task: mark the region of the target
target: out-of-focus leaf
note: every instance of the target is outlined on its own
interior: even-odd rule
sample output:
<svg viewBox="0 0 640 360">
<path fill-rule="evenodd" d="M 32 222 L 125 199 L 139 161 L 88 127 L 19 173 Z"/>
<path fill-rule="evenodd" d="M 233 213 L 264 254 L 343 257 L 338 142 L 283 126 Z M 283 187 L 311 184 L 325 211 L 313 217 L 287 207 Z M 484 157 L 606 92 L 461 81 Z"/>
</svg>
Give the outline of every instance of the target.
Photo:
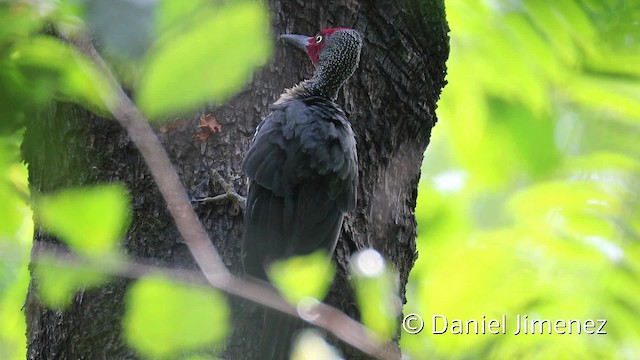
<svg viewBox="0 0 640 360">
<path fill-rule="evenodd" d="M 152 37 L 154 13 L 156 9 L 156 0 L 112 0 L 108 1 L 98 0 L 84 0 L 86 4 L 86 19 L 92 31 L 111 54 L 118 56 L 133 57 L 139 57 L 145 54 L 150 45 Z M 175 2 L 185 4 L 190 2 Z"/>
<path fill-rule="evenodd" d="M 310 255 L 293 257 L 285 260 L 276 262 L 270 266 L 268 273 L 270 279 L 277 287 L 284 297 L 293 304 L 296 304 L 303 299 L 309 297 L 319 299 L 323 299 L 327 292 L 335 274 L 335 268 L 328 255 L 320 250 Z M 308 280 L 313 278 L 313 282 Z"/>
<path fill-rule="evenodd" d="M 127 312 L 125 316 L 123 325 L 128 342 L 142 354 L 152 358 L 159 358 L 177 355 L 185 351 L 211 345 L 223 341 L 230 329 L 229 322 L 229 310 L 225 300 L 221 294 L 212 289 L 198 288 L 170 282 L 165 279 L 154 277 L 141 279 L 132 286 L 127 295 Z"/>
<path fill-rule="evenodd" d="M 577 77 L 572 78 L 572 88 L 568 95 L 576 101 L 590 106 L 597 107 L 616 113 L 630 117 L 630 119 L 640 119 L 640 87 L 638 86 L 640 80 L 636 79 L 626 79 L 610 78 L 602 76 L 592 76 L 582 75 Z"/>
<path fill-rule="evenodd" d="M 640 33 L 637 21 L 640 17 L 640 2 L 631 0 L 611 0 L 605 1 L 591 0 L 591 2 L 597 2 L 604 3 L 604 9 L 593 11 L 591 15 L 596 15 L 598 28 L 600 32 L 600 45 L 604 46 L 599 48 L 600 52 L 604 55 L 612 53 L 619 53 L 640 55 Z M 630 69 L 634 63 L 627 64 Z"/>
<path fill-rule="evenodd" d="M 44 197 L 37 202 L 36 212 L 43 226 L 49 231 L 80 253 L 88 255 L 98 255 L 114 251 L 120 238 L 124 235 L 130 221 L 130 207 L 126 189 L 120 185 L 111 184 L 91 187 L 64 190 L 52 195 Z"/>
<path fill-rule="evenodd" d="M 577 60 L 577 50 L 572 41 L 571 34 L 567 29 L 568 25 L 561 16 L 556 16 L 554 7 L 552 2 L 531 0 L 523 2 L 529 16 L 536 26 L 534 30 L 538 30 L 542 32 L 547 43 L 546 51 L 550 51 L 561 58 L 568 63 L 575 64 Z M 552 63 L 557 63 L 557 60 L 551 60 Z M 543 66 L 550 64 L 540 64 Z M 536 56 L 534 53 L 530 55 Z"/>
<path fill-rule="evenodd" d="M 15 234 L 21 233 L 21 229 L 25 226 L 26 218 L 30 215 L 30 211 L 28 207 L 25 203 L 28 199 L 29 190 L 28 192 L 26 167 L 19 163 L 19 148 L 20 136 L 16 135 L 0 135 L 0 200 L 0 220 L 0 242 L 4 239 L 15 240 L 23 240 Z"/>
<path fill-rule="evenodd" d="M 11 64 L 19 72 L 14 76 L 19 76 L 20 85 L 24 88 L 33 88 L 37 94 L 42 94 L 42 101 L 47 101 L 49 96 L 56 94 L 67 97 L 82 104 L 102 109 L 115 99 L 115 92 L 107 80 L 89 60 L 67 45 L 58 40 L 48 37 L 41 36 L 16 44 L 12 49 L 10 58 Z"/>
<path fill-rule="evenodd" d="M 513 164 L 495 162 L 493 171 L 500 173 L 499 168 L 504 167 L 510 167 L 523 166 L 527 173 L 534 179 L 546 175 L 558 166 L 560 161 L 560 155 L 554 143 L 554 124 L 552 120 L 547 114 L 538 116 L 525 108 L 514 104 L 498 101 L 491 101 L 491 112 L 493 120 L 489 129 L 495 137 L 506 139 L 509 143 L 501 150 L 493 150 L 497 153 L 512 153 L 516 160 Z"/>
<path fill-rule="evenodd" d="M 32 3 L 19 1 L 13 1 L 9 2 L 4 2 L 0 3 L 0 45 L 9 39 L 12 41 L 28 36 L 31 32 L 37 29 L 44 21 L 43 17 L 38 16 L 36 7 L 37 5 Z"/>
<path fill-rule="evenodd" d="M 23 267 L 18 270 L 11 282 L 10 286 L 2 289 L 0 299 L 0 317 L 2 320 L 2 326 L 0 326 L 0 355 L 3 359 L 10 360 L 21 360 L 26 359 L 26 325 L 22 308 L 24 304 L 24 299 L 27 292 L 30 277 L 26 264 L 28 261 L 28 255 L 23 261 Z"/>
<path fill-rule="evenodd" d="M 221 360 L 219 359 L 221 358 L 208 356 L 195 354 L 193 355 L 189 355 L 182 357 L 178 358 L 181 360 Z"/>
<path fill-rule="evenodd" d="M 613 213 L 618 212 L 622 209 L 619 199 L 614 196 L 598 183 L 591 181 L 559 182 L 561 181 L 540 184 L 523 191 L 512 198 L 509 205 L 520 221 L 531 221 L 535 219 L 547 219 L 552 211 L 572 211 L 579 212 L 588 210 L 599 213 Z"/>
<path fill-rule="evenodd" d="M 178 359 L 183 360 L 219 360 L 219 358 L 218 357 L 199 355 L 188 355 L 188 356 L 180 358 Z"/>
<path fill-rule="evenodd" d="M 92 268 L 72 265 L 61 265 L 57 263 L 53 259 L 49 260 L 45 258 L 40 260 L 35 266 L 35 271 L 38 282 L 38 292 L 43 302 L 48 306 L 54 308 L 62 308 L 69 305 L 73 297 L 79 289 L 89 289 L 97 286 L 108 280 L 108 277 L 102 273 L 96 271 Z"/>
<path fill-rule="evenodd" d="M 581 8 L 579 2 L 576 0 L 567 0 L 563 1 L 549 2 L 552 6 L 552 13 L 564 23 L 566 30 L 570 31 L 579 44 L 586 47 L 590 47 L 592 42 L 596 40 L 595 35 L 595 30 L 592 22 L 589 18 L 589 14 Z"/>
<path fill-rule="evenodd" d="M 634 65 L 640 62 L 640 54 L 622 54 L 611 52 L 604 54 L 595 54 L 587 59 L 587 66 L 595 72 L 612 73 L 615 75 L 628 75 L 635 76 L 635 81 L 640 81 L 640 67 Z"/>
<path fill-rule="evenodd" d="M 538 178 L 549 174 L 559 166 L 561 158 L 554 142 L 554 124 L 547 114 L 537 116 L 528 109 L 517 104 L 500 100 L 496 98 L 487 98 L 485 103 L 488 119 L 475 119 L 469 121 L 482 123 L 482 127 L 464 125 L 468 119 L 450 125 L 455 130 L 450 131 L 459 159 L 473 174 L 476 183 L 493 187 L 500 187 L 513 181 L 516 176 Z M 469 127 L 477 131 L 472 133 Z M 459 112 L 464 110 L 454 110 Z"/>
<path fill-rule="evenodd" d="M 195 15 L 196 16 L 202 12 L 206 12 L 206 7 L 210 4 L 205 0 L 192 0 L 187 2 L 171 0 L 160 0 L 158 11 L 156 11 L 156 22 L 158 31 L 165 31 L 177 26 L 184 26 L 187 19 L 193 21 Z"/>
<path fill-rule="evenodd" d="M 361 315 L 362 323 L 374 331 L 376 335 L 387 341 L 395 334 L 401 304 L 397 296 L 397 273 L 389 268 L 380 254 L 371 248 L 357 253 L 353 256 L 350 265 L 356 292 L 356 297 Z"/>
<path fill-rule="evenodd" d="M 22 308 L 29 281 L 28 263 L 29 263 L 33 230 L 32 213 L 28 204 L 29 196 L 26 165 L 20 162 L 19 149 L 21 141 L 21 132 L 10 134 L 0 133 L 0 320 L 0 358 L 10 360 L 26 359 L 26 333 L 24 315 Z"/>
<path fill-rule="evenodd" d="M 0 54 L 0 89 L 0 117 L 2 120 L 0 123 L 0 134 L 6 134 L 15 132 L 24 125 L 25 115 L 26 111 L 32 106 L 32 101 L 38 99 L 31 99 L 34 97 L 28 89 L 23 88 L 15 81 L 14 76 L 15 72 L 13 67 L 7 65 L 8 61 L 5 59 L 1 59 L 2 54 Z"/>
<path fill-rule="evenodd" d="M 640 326 L 632 321 L 640 314 L 640 253 L 638 243 L 640 232 L 639 113 L 640 2 L 624 0 L 508 1 L 446 1 L 447 19 L 451 28 L 451 53 L 447 64 L 449 81 L 438 104 L 439 119 L 425 158 L 417 208 L 419 255 L 407 286 L 405 310 L 423 315 L 426 330 L 418 336 L 401 336 L 402 348 L 417 359 L 490 359 L 601 358 L 624 359 L 640 354 Z M 556 335 L 512 336 L 517 314 L 534 319 L 608 319 L 607 335 Z M 477 320 L 507 317 L 507 336 L 464 334 L 431 334 L 431 315 L 444 314 L 448 319 Z"/>
<path fill-rule="evenodd" d="M 336 360 L 343 359 L 335 348 L 326 342 L 318 332 L 314 330 L 306 329 L 297 337 L 296 342 L 291 353 L 290 360 Z"/>
<path fill-rule="evenodd" d="M 164 116 L 178 112 L 185 111 L 208 101 L 222 102 L 241 88 L 253 69 L 267 60 L 271 54 L 272 40 L 269 36 L 268 15 L 262 3 L 241 1 L 223 4 L 204 21 L 195 25 L 183 33 L 176 34 L 169 39 L 165 39 L 150 56 L 138 92 L 138 104 L 145 113 L 152 117 Z"/>
<path fill-rule="evenodd" d="M 87 29 L 84 19 L 86 17 L 84 4 L 84 0 L 59 0 L 61 1 L 56 1 L 53 13 L 47 19 L 54 24 L 57 31 L 65 37 L 68 38 L 74 38 Z"/>
<path fill-rule="evenodd" d="M 583 172 L 587 171 L 596 172 L 610 172 L 612 171 L 618 173 L 623 172 L 636 173 L 640 175 L 640 164 L 632 158 L 619 153 L 609 152 L 598 152 L 584 156 L 572 158 L 567 164 L 569 169 L 573 171 L 579 171 Z"/>
</svg>

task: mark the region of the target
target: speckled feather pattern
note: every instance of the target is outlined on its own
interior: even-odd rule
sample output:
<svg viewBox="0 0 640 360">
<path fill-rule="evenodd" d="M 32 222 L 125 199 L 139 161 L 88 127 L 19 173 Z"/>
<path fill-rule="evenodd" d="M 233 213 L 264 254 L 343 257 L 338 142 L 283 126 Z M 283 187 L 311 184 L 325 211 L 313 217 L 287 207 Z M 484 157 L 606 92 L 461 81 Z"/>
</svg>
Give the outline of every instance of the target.
<svg viewBox="0 0 640 360">
<path fill-rule="evenodd" d="M 321 96 L 335 101 L 338 92 L 343 83 L 353 74 L 356 69 L 359 62 L 362 43 L 362 37 L 356 30 L 350 29 L 346 29 L 335 32 L 327 39 L 323 50 L 320 54 L 318 63 L 312 79 L 306 80 L 285 91 L 276 103 L 277 104 L 297 96 Z"/>
</svg>

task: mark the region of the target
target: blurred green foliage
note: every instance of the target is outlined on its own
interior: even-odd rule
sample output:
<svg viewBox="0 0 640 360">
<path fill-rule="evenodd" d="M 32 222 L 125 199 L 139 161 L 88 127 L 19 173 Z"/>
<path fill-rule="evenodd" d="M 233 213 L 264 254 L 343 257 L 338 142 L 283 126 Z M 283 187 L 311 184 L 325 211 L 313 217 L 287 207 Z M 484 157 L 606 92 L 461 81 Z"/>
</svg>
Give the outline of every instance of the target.
<svg viewBox="0 0 640 360">
<path fill-rule="evenodd" d="M 25 334 L 26 330 L 24 317 L 21 311 L 24 301 L 29 279 L 29 273 L 27 268 L 30 252 L 30 246 L 33 235 L 33 225 L 31 221 L 31 211 L 25 200 L 28 195 L 28 186 L 26 178 L 26 167 L 19 163 L 19 145 L 22 137 L 18 134 L 0 136 L 0 287 L 0 358 L 9 360 L 26 358 Z"/>
<path fill-rule="evenodd" d="M 26 168 L 19 155 L 22 130 L 34 113 L 47 107 L 54 101 L 71 101 L 103 114 L 116 103 L 116 91 L 111 81 L 93 61 L 69 43 L 82 43 L 86 32 L 90 29 L 99 49 L 112 64 L 119 81 L 133 89 L 146 113 L 159 117 L 190 110 L 209 101 L 221 102 L 241 89 L 255 67 L 266 62 L 271 52 L 272 38 L 269 34 L 269 18 L 264 5 L 254 1 L 223 3 L 207 1 L 179 2 L 171 0 L 154 1 L 48 0 L 32 1 L 11 0 L 0 2 L 0 200 L 0 359 L 24 359 L 26 355 L 25 322 L 21 311 L 30 279 L 27 267 L 33 234 L 32 207 L 43 230 L 53 234 L 72 250 L 73 255 L 62 259 L 50 255 L 40 255 L 33 269 L 38 281 L 38 294 L 47 306 L 61 308 L 69 304 L 78 290 L 91 288 L 108 281 L 110 272 L 117 272 L 125 266 L 126 256 L 119 251 L 118 243 L 125 234 L 131 219 L 129 195 L 122 185 L 109 184 L 62 190 L 46 195 L 29 193 Z M 223 341 L 230 329 L 228 322 L 229 310 L 223 297 L 213 290 L 190 287 L 155 278 L 136 281 L 127 296 L 128 306 L 123 326 L 129 343 L 143 354 L 152 358 L 174 357 Z"/>
<path fill-rule="evenodd" d="M 222 102 L 241 89 L 245 81 L 255 67 L 264 64 L 271 55 L 272 41 L 268 31 L 268 16 L 265 8 L 259 2 L 229 2 L 215 7 L 209 6 L 201 8 L 199 15 L 189 22 L 190 26 L 186 30 L 183 21 L 179 30 L 171 26 L 171 19 L 164 19 L 163 27 L 169 27 L 166 36 L 159 41 L 159 46 L 152 51 L 142 77 L 137 98 L 140 107 L 148 116 L 157 117 L 191 109 L 208 101 Z"/>
<path fill-rule="evenodd" d="M 130 222 L 130 205 L 126 190 L 122 185 L 110 184 L 90 187 L 69 189 L 38 199 L 35 205 L 38 222 L 49 232 L 57 236 L 78 252 L 85 255 L 98 256 L 103 256 L 116 251 L 118 242 L 125 234 Z"/>
<path fill-rule="evenodd" d="M 313 329 L 305 329 L 298 335 L 290 356 L 290 360 L 339 360 L 343 358 L 336 348 L 325 342 L 324 335 Z"/>
<path fill-rule="evenodd" d="M 381 254 L 371 248 L 355 253 L 352 257 L 350 263 L 350 273 L 356 294 L 356 299 L 361 316 L 361 322 L 370 329 L 374 331 L 374 335 L 379 341 L 384 342 L 390 341 L 396 333 L 398 327 L 397 320 L 401 307 L 398 295 L 398 276 L 397 271 L 386 263 Z"/>
<path fill-rule="evenodd" d="M 411 274 L 405 313 L 421 313 L 426 327 L 419 335 L 402 334 L 402 347 L 415 358 L 478 359 L 545 359 L 549 358 L 616 359 L 638 359 L 640 354 L 640 129 L 640 1 L 611 0 L 514 1 L 448 0 L 446 6 L 451 32 L 451 52 L 448 64 L 448 81 L 438 108 L 439 120 L 424 162 L 417 209 L 419 259 Z M 607 319 L 606 335 L 513 335 L 517 314 L 534 319 Z M 441 314 L 450 319 L 500 319 L 503 313 L 511 323 L 506 335 L 478 335 L 432 334 L 432 315 Z"/>
<path fill-rule="evenodd" d="M 154 359 L 173 358 L 185 351 L 211 348 L 212 344 L 219 343 L 224 340 L 230 329 L 229 322 L 230 314 L 224 297 L 214 289 L 210 289 L 173 283 L 160 277 L 139 279 L 129 291 L 127 297 L 127 312 L 123 321 L 124 330 L 130 344 L 142 354 Z"/>
<path fill-rule="evenodd" d="M 34 266 L 33 272 L 38 281 L 38 295 L 43 303 L 50 308 L 62 309 L 68 306 L 79 289 L 88 290 L 104 283 L 108 278 L 98 266 L 90 267 L 86 265 L 78 264 L 68 264 L 62 263 L 53 257 L 42 256 Z"/>
<path fill-rule="evenodd" d="M 335 266 L 325 251 L 318 251 L 309 255 L 297 256 L 273 263 L 270 267 L 268 273 L 269 279 L 280 291 L 285 298 L 295 306 L 301 301 L 309 297 L 321 301 L 326 295 L 332 282 L 335 272 Z M 312 278 L 316 281 L 307 281 Z"/>
</svg>

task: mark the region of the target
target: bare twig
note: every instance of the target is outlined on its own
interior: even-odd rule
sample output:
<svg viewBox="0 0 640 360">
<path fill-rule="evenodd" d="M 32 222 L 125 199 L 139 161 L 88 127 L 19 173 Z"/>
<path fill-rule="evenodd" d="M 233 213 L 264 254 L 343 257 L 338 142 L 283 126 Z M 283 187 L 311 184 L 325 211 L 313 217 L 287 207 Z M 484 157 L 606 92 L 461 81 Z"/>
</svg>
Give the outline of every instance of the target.
<svg viewBox="0 0 640 360">
<path fill-rule="evenodd" d="M 175 222 L 178 229 L 194 258 L 208 280 L 212 284 L 222 285 L 230 281 L 231 276 L 208 237 L 205 230 L 194 211 L 188 199 L 187 194 L 174 168 L 163 147 L 148 122 L 126 94 L 98 52 L 93 46 L 88 34 L 75 44 L 77 48 L 87 55 L 99 68 L 107 78 L 115 92 L 117 97 L 113 103 L 110 99 L 104 102 L 110 112 L 126 131 L 139 150 L 149 169 L 163 197 L 167 203 L 167 207 Z"/>
<path fill-rule="evenodd" d="M 63 267 L 85 267 L 104 274 L 132 279 L 137 279 L 152 275 L 160 275 L 172 281 L 189 285 L 207 287 L 213 286 L 227 293 L 239 296 L 257 303 L 303 319 L 308 322 L 331 332 L 353 346 L 372 355 L 385 359 L 398 358 L 390 346 L 383 346 L 372 342 L 367 330 L 358 323 L 338 310 L 323 303 L 318 302 L 305 311 L 306 316 L 301 317 L 298 311 L 282 298 L 280 294 L 271 287 L 257 282 L 235 277 L 223 287 L 209 283 L 200 271 L 162 267 L 131 260 L 127 258 L 118 258 L 116 262 L 108 260 L 103 265 L 94 259 L 90 261 L 72 253 L 66 247 L 50 244 L 40 244 L 34 251 L 31 258 L 33 263 L 51 263 Z M 4 253 L 17 253 L 14 248 Z"/>
<path fill-rule="evenodd" d="M 158 275 L 173 281 L 190 285 L 211 287 L 209 283 L 204 277 L 202 272 L 185 269 L 175 269 L 162 267 L 131 260 L 125 257 L 119 257 L 115 259 L 111 259 L 108 257 L 88 260 L 71 252 L 64 246 L 47 243 L 42 243 L 32 252 L 31 259 L 32 263 L 43 263 L 54 264 L 61 267 L 70 267 L 74 268 L 78 267 L 91 269 L 91 271 L 124 278 L 137 279 L 151 275 Z M 100 262 L 104 259 L 104 263 Z"/>
<path fill-rule="evenodd" d="M 400 357 L 390 344 L 383 345 L 367 335 L 370 331 L 338 310 L 320 302 L 312 310 L 317 316 L 300 316 L 297 310 L 286 301 L 272 288 L 264 284 L 234 276 L 229 273 L 207 235 L 205 230 L 193 209 L 184 188 L 163 147 L 147 121 L 123 90 L 100 55 L 92 45 L 89 35 L 75 42 L 76 47 L 90 58 L 102 71 L 118 94 L 115 102 L 105 101 L 109 111 L 127 132 L 144 159 L 163 197 L 181 235 L 209 284 L 226 292 L 297 317 L 332 333 L 347 343 L 370 355 L 385 359 L 394 359 Z M 161 269 L 127 262 L 126 268 L 118 275 L 138 278 L 142 273 L 159 272 L 164 273 Z M 240 197 L 231 186 L 227 186 L 225 196 Z M 221 185 L 227 184 L 222 178 L 219 173 L 215 172 Z"/>
</svg>

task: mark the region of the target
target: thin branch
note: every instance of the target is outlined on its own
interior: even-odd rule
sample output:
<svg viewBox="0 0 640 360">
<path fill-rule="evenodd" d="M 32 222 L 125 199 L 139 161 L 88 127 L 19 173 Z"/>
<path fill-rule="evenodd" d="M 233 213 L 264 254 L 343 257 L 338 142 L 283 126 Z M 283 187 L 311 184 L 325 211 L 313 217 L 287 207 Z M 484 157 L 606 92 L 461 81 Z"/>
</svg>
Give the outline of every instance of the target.
<svg viewBox="0 0 640 360">
<path fill-rule="evenodd" d="M 87 33 L 75 46 L 84 53 L 96 64 L 106 77 L 115 91 L 117 97 L 115 102 L 105 101 L 108 110 L 127 132 L 129 136 L 139 150 L 165 201 L 168 209 L 179 231 L 198 265 L 211 284 L 222 285 L 229 281 L 231 276 L 208 237 L 205 230 L 194 211 L 183 186 L 165 150 L 146 119 L 126 94 L 100 55 L 92 44 L 91 39 Z"/>
<path fill-rule="evenodd" d="M 103 264 L 99 263 L 99 259 L 88 260 L 72 253 L 64 246 L 49 244 L 41 244 L 32 252 L 32 263 L 51 263 L 63 267 L 85 267 L 104 274 L 136 280 L 151 275 L 160 275 L 172 281 L 188 285 L 207 287 L 213 286 L 229 294 L 236 295 L 241 297 L 301 319 L 333 333 L 341 339 L 364 352 L 385 359 L 394 359 L 398 357 L 390 345 L 385 346 L 372 342 L 367 329 L 340 311 L 319 301 L 304 311 L 306 316 L 302 317 L 297 310 L 292 306 L 273 288 L 264 284 L 237 277 L 232 281 L 226 283 L 225 287 L 220 287 L 207 281 L 201 271 L 162 267 L 135 261 L 125 257 L 119 258 L 115 262 L 108 260 Z M 10 248 L 4 253 L 18 253 L 15 249 Z"/>
<path fill-rule="evenodd" d="M 87 35 L 75 43 L 76 47 L 90 58 L 100 68 L 118 94 L 115 103 L 105 101 L 109 111 L 127 132 L 129 136 L 141 153 L 163 197 L 180 233 L 194 258 L 209 284 L 230 294 L 236 295 L 254 302 L 299 318 L 311 324 L 331 332 L 343 341 L 368 354 L 383 359 L 395 359 L 400 357 L 391 344 L 383 345 L 367 335 L 370 331 L 340 311 L 321 302 L 313 307 L 314 317 L 302 316 L 270 286 L 235 276 L 229 273 L 192 207 L 184 187 L 163 147 L 148 122 L 126 94 L 98 52 L 92 45 L 90 37 Z M 164 272 L 156 268 L 128 263 L 121 276 L 146 274 L 151 270 Z M 231 186 L 224 191 L 239 196 Z"/>
<path fill-rule="evenodd" d="M 136 280 L 149 275 L 159 275 L 175 282 L 189 285 L 210 287 L 210 283 L 204 278 L 202 272 L 192 270 L 162 267 L 132 260 L 126 257 L 120 257 L 113 259 L 109 258 L 87 259 L 70 252 L 65 246 L 47 243 L 42 243 L 32 252 L 31 259 L 32 263 L 41 263 L 54 264 L 61 267 L 83 268 L 87 268 L 93 271 L 107 275 L 114 276 Z M 100 262 L 104 259 L 104 263 Z"/>
</svg>

